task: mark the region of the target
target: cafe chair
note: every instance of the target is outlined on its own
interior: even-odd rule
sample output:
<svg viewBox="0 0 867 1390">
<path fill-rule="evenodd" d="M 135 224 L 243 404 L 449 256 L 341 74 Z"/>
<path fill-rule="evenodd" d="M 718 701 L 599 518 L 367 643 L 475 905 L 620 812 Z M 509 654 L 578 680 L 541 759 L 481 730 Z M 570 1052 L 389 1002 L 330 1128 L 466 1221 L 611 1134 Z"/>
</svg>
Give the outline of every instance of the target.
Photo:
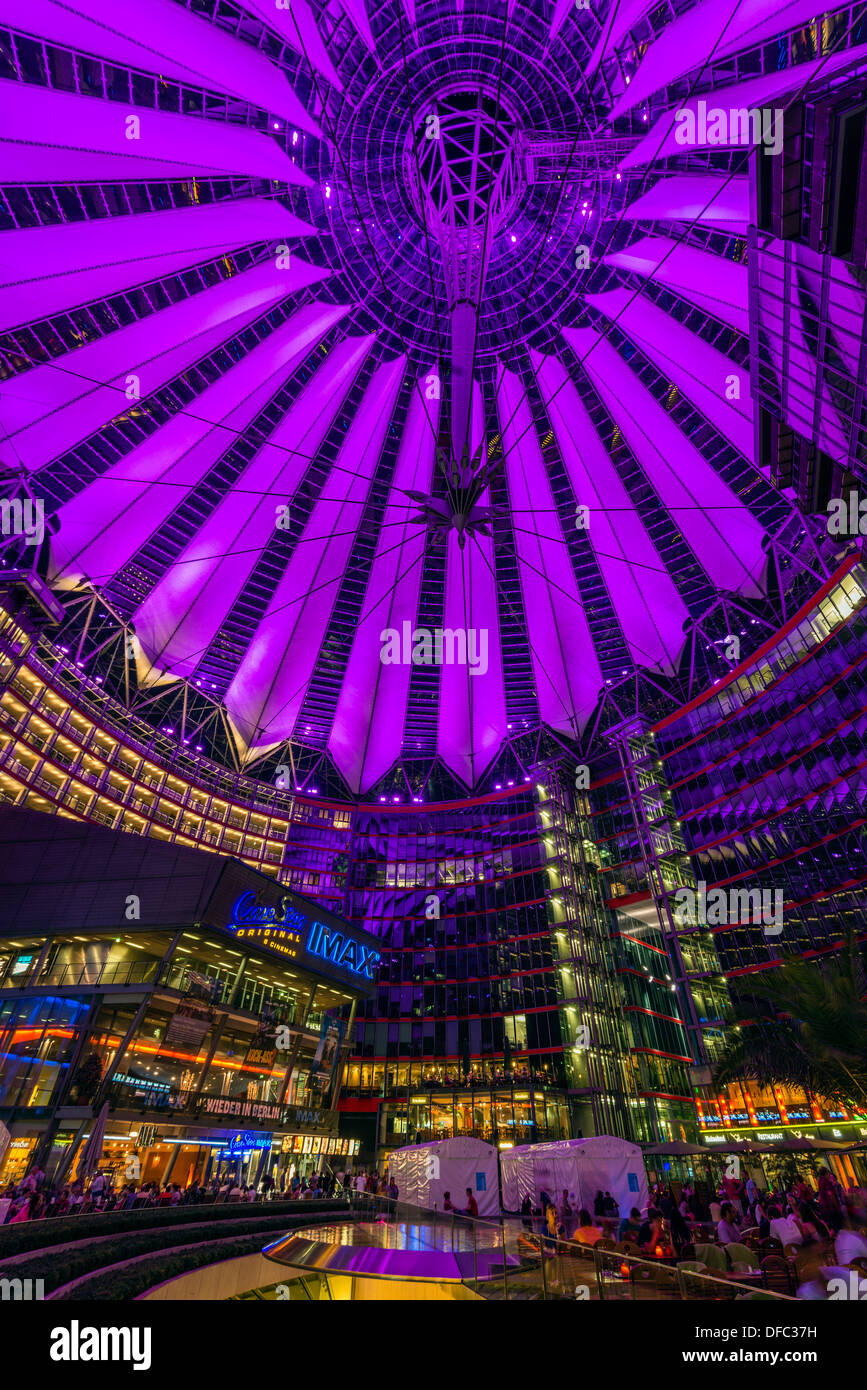
<svg viewBox="0 0 867 1390">
<path fill-rule="evenodd" d="M 769 1291 L 791 1295 L 795 1292 L 792 1279 L 791 1267 L 786 1259 L 780 1254 L 772 1254 L 762 1259 L 761 1264 L 762 1280 L 765 1288 Z"/>
<path fill-rule="evenodd" d="M 769 1238 L 760 1241 L 758 1249 L 760 1257 L 763 1258 L 772 1254 L 783 1254 L 782 1243 L 775 1238 Z"/>
<path fill-rule="evenodd" d="M 759 1260 L 755 1251 L 744 1244 L 732 1242 L 726 1245 L 725 1249 L 733 1271 L 747 1272 L 759 1269 Z"/>
<path fill-rule="evenodd" d="M 695 1243 L 695 1259 L 705 1263 L 710 1271 L 727 1272 L 728 1264 L 724 1248 L 718 1245 L 707 1243 Z"/>
</svg>

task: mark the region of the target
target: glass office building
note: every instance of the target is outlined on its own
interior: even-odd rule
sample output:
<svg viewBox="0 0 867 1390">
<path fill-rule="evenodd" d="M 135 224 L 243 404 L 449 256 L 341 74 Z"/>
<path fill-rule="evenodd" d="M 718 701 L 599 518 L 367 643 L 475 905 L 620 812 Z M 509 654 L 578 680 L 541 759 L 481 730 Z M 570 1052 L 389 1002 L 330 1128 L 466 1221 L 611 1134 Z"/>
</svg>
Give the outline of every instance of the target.
<svg viewBox="0 0 867 1390">
<path fill-rule="evenodd" d="M 158 845 L 84 822 L 2 806 L 0 819 L 0 1116 L 12 1137 L 2 1178 L 13 1181 L 34 1154 L 51 1177 L 72 1176 L 85 1137 L 99 1115 L 105 1132 L 104 1166 L 114 1179 L 181 1183 L 240 1175 L 246 1183 L 292 1170 L 306 1173 L 356 1154 L 359 1145 L 339 1135 L 337 1106 L 355 1005 L 372 991 L 377 949 L 368 936 L 236 862 L 174 845 Z M 343 943 L 339 952 L 323 946 L 323 932 Z"/>
<path fill-rule="evenodd" d="M 674 804 L 696 882 L 737 896 L 738 913 L 727 907 L 723 919 L 708 930 L 732 1000 L 748 1002 L 764 974 L 792 953 L 817 962 L 842 949 L 847 932 L 863 947 L 867 878 L 864 853 L 865 800 L 864 747 L 865 691 L 864 670 L 867 576 L 857 556 L 851 556 L 789 623 L 715 687 L 654 727 L 654 746 Z M 700 1122 L 709 1139 L 714 1131 L 803 1128 L 807 1133 L 860 1140 L 867 1132 L 866 1107 L 829 1107 L 818 1098 L 776 1089 L 763 1093 L 744 1083 L 699 1101 Z"/>
<path fill-rule="evenodd" d="M 5 813 L 97 830 L 143 863 L 171 853 L 252 875 L 265 904 L 295 893 L 301 915 L 331 924 L 308 978 L 351 932 L 377 971 L 330 1008 L 344 1025 L 342 1091 L 316 1138 L 357 1143 L 368 1162 L 415 1138 L 471 1134 L 498 1144 L 603 1132 L 643 1141 L 687 1141 L 735 1122 L 808 1123 L 797 1097 L 715 1096 L 709 1079 L 746 983 L 773 968 L 784 946 L 738 927 L 679 916 L 677 893 L 711 886 L 783 893 L 785 942 L 820 965 L 861 912 L 861 524 L 829 534 L 823 508 L 832 495 L 865 487 L 865 19 L 852 4 L 823 16 L 762 0 L 717 15 L 683 0 L 658 5 L 366 0 L 148 4 L 115 14 L 103 0 L 22 7 L 0 29 L 0 384 L 7 441 L 0 501 L 0 799 Z M 121 915 L 116 943 L 82 903 L 74 922 L 63 918 L 59 881 L 50 961 L 36 918 L 10 938 L 2 1006 L 18 1010 L 21 971 L 36 1002 L 40 974 L 97 969 L 94 996 L 56 982 L 32 1018 L 12 1012 L 9 1084 L 18 1138 L 48 1139 L 63 1105 L 56 1068 L 85 1029 L 101 1067 L 98 1088 L 156 1085 L 209 1097 L 278 1005 L 301 1034 L 304 1066 L 272 1066 L 266 1105 L 282 1107 L 316 1048 L 316 1006 L 289 1003 L 295 966 L 276 935 L 227 943 L 225 913 L 203 946 L 171 944 L 196 928 L 199 903 L 151 924 L 148 944 Z M 115 1065 L 112 1051 L 169 1028 L 187 988 L 177 960 L 186 950 L 230 1014 L 214 1053 Z M 184 1138 L 193 1119 L 176 1100 L 159 1142 Z M 130 970 L 143 947 L 153 978 L 114 982 L 103 973 Z M 236 987 L 228 945 L 251 962 Z"/>
</svg>

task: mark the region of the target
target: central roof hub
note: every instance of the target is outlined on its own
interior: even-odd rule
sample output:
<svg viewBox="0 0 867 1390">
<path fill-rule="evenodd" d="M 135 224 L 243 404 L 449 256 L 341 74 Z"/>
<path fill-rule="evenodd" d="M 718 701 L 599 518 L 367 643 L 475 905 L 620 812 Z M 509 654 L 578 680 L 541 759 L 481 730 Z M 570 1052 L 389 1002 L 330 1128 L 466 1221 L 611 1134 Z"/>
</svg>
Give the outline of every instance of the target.
<svg viewBox="0 0 867 1390">
<path fill-rule="evenodd" d="M 514 213 L 523 190 L 518 124 L 510 112 L 483 85 L 469 87 L 463 86 L 436 95 L 420 112 L 405 144 L 403 167 L 413 205 L 422 224 L 437 237 L 448 281 L 451 304 L 467 302 L 477 305 L 493 238 Z"/>
</svg>

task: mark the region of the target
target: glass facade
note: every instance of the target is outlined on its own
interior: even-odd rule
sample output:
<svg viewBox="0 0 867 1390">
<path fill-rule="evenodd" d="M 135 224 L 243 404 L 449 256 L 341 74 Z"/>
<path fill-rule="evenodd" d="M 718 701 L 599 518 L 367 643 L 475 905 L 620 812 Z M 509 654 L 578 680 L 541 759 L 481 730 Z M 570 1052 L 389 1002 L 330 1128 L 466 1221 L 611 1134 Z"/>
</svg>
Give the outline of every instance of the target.
<svg viewBox="0 0 867 1390">
<path fill-rule="evenodd" d="M 241 1164 L 246 1177 L 295 1164 L 309 1170 L 330 1155 L 349 1155 L 348 1141 L 338 1134 L 337 1103 L 348 1051 L 348 1034 L 357 1002 L 373 990 L 369 977 L 316 950 L 317 933 L 342 927 L 358 949 L 374 944 L 332 917 L 237 863 L 171 846 L 144 847 L 101 827 L 4 807 L 0 809 L 0 1117 L 19 1144 L 9 1155 L 13 1163 L 25 1140 L 51 1172 L 73 1172 L 85 1131 L 107 1103 L 108 1132 L 134 1167 L 149 1167 L 149 1178 L 179 1181 L 217 1171 L 222 1163 Z M 241 907 L 252 902 L 260 913 L 292 915 L 292 930 L 250 927 Z M 191 1158 L 176 1175 L 173 1164 L 183 1151 Z"/>
<path fill-rule="evenodd" d="M 867 412 L 861 387 L 867 303 L 863 281 L 867 255 L 867 158 L 863 82 L 843 79 L 829 89 L 786 105 L 782 158 L 755 160 L 756 227 L 750 227 L 748 261 L 752 315 L 752 395 L 758 406 L 758 458 L 779 488 L 791 488 L 804 512 L 824 512 L 830 499 L 857 485 L 867 466 Z M 840 14 L 829 22 L 833 29 L 843 21 Z"/>
<path fill-rule="evenodd" d="M 642 1141 L 687 1140 L 733 1126 L 857 1123 L 858 1119 L 791 1094 L 740 1085 L 717 1097 L 707 1087 L 732 1011 L 753 976 L 793 948 L 807 954 L 833 949 L 850 923 L 862 935 L 864 781 L 864 570 L 851 558 L 789 624 L 737 670 L 652 729 L 638 718 L 608 729 L 589 781 L 564 758 L 534 767 L 528 779 L 483 796 L 436 804 L 350 804 L 296 796 L 190 756 L 190 769 L 118 728 L 115 705 L 44 670 L 12 618 L 0 630 L 5 685 L 0 692 L 0 790 L 8 802 L 181 845 L 220 851 L 257 868 L 376 938 L 382 959 L 373 996 L 360 1004 L 354 1023 L 340 1104 L 341 1126 L 370 1160 L 405 1142 L 467 1134 L 500 1144 L 607 1132 Z M 38 966 L 57 995 L 3 1000 L 0 1021 L 14 1039 L 4 1070 L 4 1105 L 53 1105 L 83 1017 L 104 1070 L 138 1006 L 116 1005 L 91 1019 L 89 987 L 152 991 L 146 1012 L 136 1021 L 132 1049 L 151 1049 L 132 1079 L 119 1068 L 114 1095 L 147 1093 L 149 1109 L 177 1109 L 187 1071 L 199 1097 L 221 1097 L 250 1038 L 227 1025 L 204 1072 L 192 1057 L 154 1060 L 169 1020 L 158 990 L 186 991 L 190 979 L 207 973 L 215 1001 L 259 1018 L 317 1027 L 319 1019 L 276 970 L 235 979 L 232 959 L 199 961 L 190 942 L 138 952 L 120 940 L 107 953 L 68 942 Z M 681 920 L 676 895 L 702 887 L 782 895 L 784 930 L 778 941 L 748 921 Z M 13 988 L 41 948 L 37 943 L 3 958 L 0 993 Z M 282 1102 L 303 1100 L 305 1077 L 298 1071 Z M 255 1083 L 269 1104 L 282 1083 L 265 1076 Z M 246 1091 L 253 1079 L 239 1073 L 230 1083 Z"/>
<path fill-rule="evenodd" d="M 656 726 L 654 742 L 697 882 L 727 894 L 726 919 L 708 930 L 734 1002 L 749 998 L 750 986 L 785 955 L 797 952 L 812 960 L 839 949 L 848 929 L 863 943 L 867 880 L 864 833 L 867 785 L 863 752 L 867 714 L 864 671 L 867 574 L 856 557 L 851 557 L 788 625 L 714 689 Z M 809 1101 L 805 1095 L 736 1084 L 727 1095 L 699 1102 L 701 1125 L 705 1129 L 795 1124 L 853 1125 L 856 1138 L 867 1116 Z M 770 920 L 759 904 L 779 904 L 781 913 Z"/>
<path fill-rule="evenodd" d="M 611 986 L 610 955 L 595 906 L 587 913 L 587 885 L 581 880 L 573 817 L 561 798 L 554 770 L 545 770 L 540 780 L 466 803 L 403 812 L 358 810 L 347 914 L 384 940 L 384 961 L 377 998 L 366 1005 L 356 1033 L 358 1057 L 350 1063 L 348 1094 L 383 1098 L 380 1141 L 384 1145 L 463 1133 L 501 1143 L 568 1137 L 573 1129 L 587 1133 L 624 1128 L 622 1037 Z M 585 959 L 577 943 L 587 946 L 592 932 L 594 952 Z"/>
</svg>

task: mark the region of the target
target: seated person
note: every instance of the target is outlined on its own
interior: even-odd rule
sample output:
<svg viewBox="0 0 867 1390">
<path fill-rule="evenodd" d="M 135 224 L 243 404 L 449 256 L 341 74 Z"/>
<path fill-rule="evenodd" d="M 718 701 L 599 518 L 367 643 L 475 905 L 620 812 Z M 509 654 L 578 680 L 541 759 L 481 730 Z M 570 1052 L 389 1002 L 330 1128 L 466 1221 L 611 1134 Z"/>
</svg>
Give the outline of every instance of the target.
<svg viewBox="0 0 867 1390">
<path fill-rule="evenodd" d="M 770 1234 L 770 1220 L 767 1209 L 763 1207 L 761 1199 L 755 1204 L 754 1218 L 758 1228 L 758 1233 L 761 1240 L 767 1239 Z"/>
<path fill-rule="evenodd" d="M 617 1240 L 621 1242 L 625 1240 L 637 1240 L 642 1223 L 639 1208 L 633 1207 L 628 1217 L 621 1218 L 617 1231 Z"/>
<path fill-rule="evenodd" d="M 451 1201 L 450 1192 L 446 1191 L 443 1195 L 443 1210 L 447 1212 L 453 1212 L 456 1210 Z"/>
<path fill-rule="evenodd" d="M 847 1204 L 844 1222 L 836 1234 L 835 1243 L 836 1259 L 840 1265 L 851 1265 L 854 1260 L 867 1258 L 867 1238 L 855 1228 L 854 1219 L 854 1209 L 851 1204 Z"/>
<path fill-rule="evenodd" d="M 803 1245 L 804 1235 L 798 1220 L 788 1211 L 784 1217 L 778 1207 L 771 1207 L 769 1211 L 769 1230 L 771 1238 L 779 1240 L 785 1250 L 788 1245 Z"/>
<path fill-rule="evenodd" d="M 680 1252 L 684 1247 L 692 1242 L 692 1234 L 680 1210 L 676 1208 L 670 1218 L 669 1225 L 672 1241 L 676 1250 Z"/>
<path fill-rule="evenodd" d="M 797 1208 L 797 1219 L 802 1231 L 805 1244 L 812 1244 L 829 1239 L 830 1231 L 814 1204 L 808 1200 L 799 1204 Z"/>
<path fill-rule="evenodd" d="M 593 1219 L 588 1211 L 582 1208 L 579 1214 L 579 1223 L 574 1232 L 572 1238 L 576 1242 L 593 1246 L 603 1237 L 603 1230 L 594 1224 Z"/>
<path fill-rule="evenodd" d="M 721 1218 L 717 1224 L 717 1233 L 720 1244 L 725 1245 L 732 1243 L 738 1243 L 740 1239 L 740 1231 L 735 1221 L 732 1203 L 727 1203 L 722 1206 Z"/>
<path fill-rule="evenodd" d="M 663 1219 L 661 1211 L 652 1205 L 648 1210 L 647 1216 L 640 1227 L 637 1236 L 637 1243 L 643 1247 L 656 1242 L 656 1237 Z"/>
</svg>

